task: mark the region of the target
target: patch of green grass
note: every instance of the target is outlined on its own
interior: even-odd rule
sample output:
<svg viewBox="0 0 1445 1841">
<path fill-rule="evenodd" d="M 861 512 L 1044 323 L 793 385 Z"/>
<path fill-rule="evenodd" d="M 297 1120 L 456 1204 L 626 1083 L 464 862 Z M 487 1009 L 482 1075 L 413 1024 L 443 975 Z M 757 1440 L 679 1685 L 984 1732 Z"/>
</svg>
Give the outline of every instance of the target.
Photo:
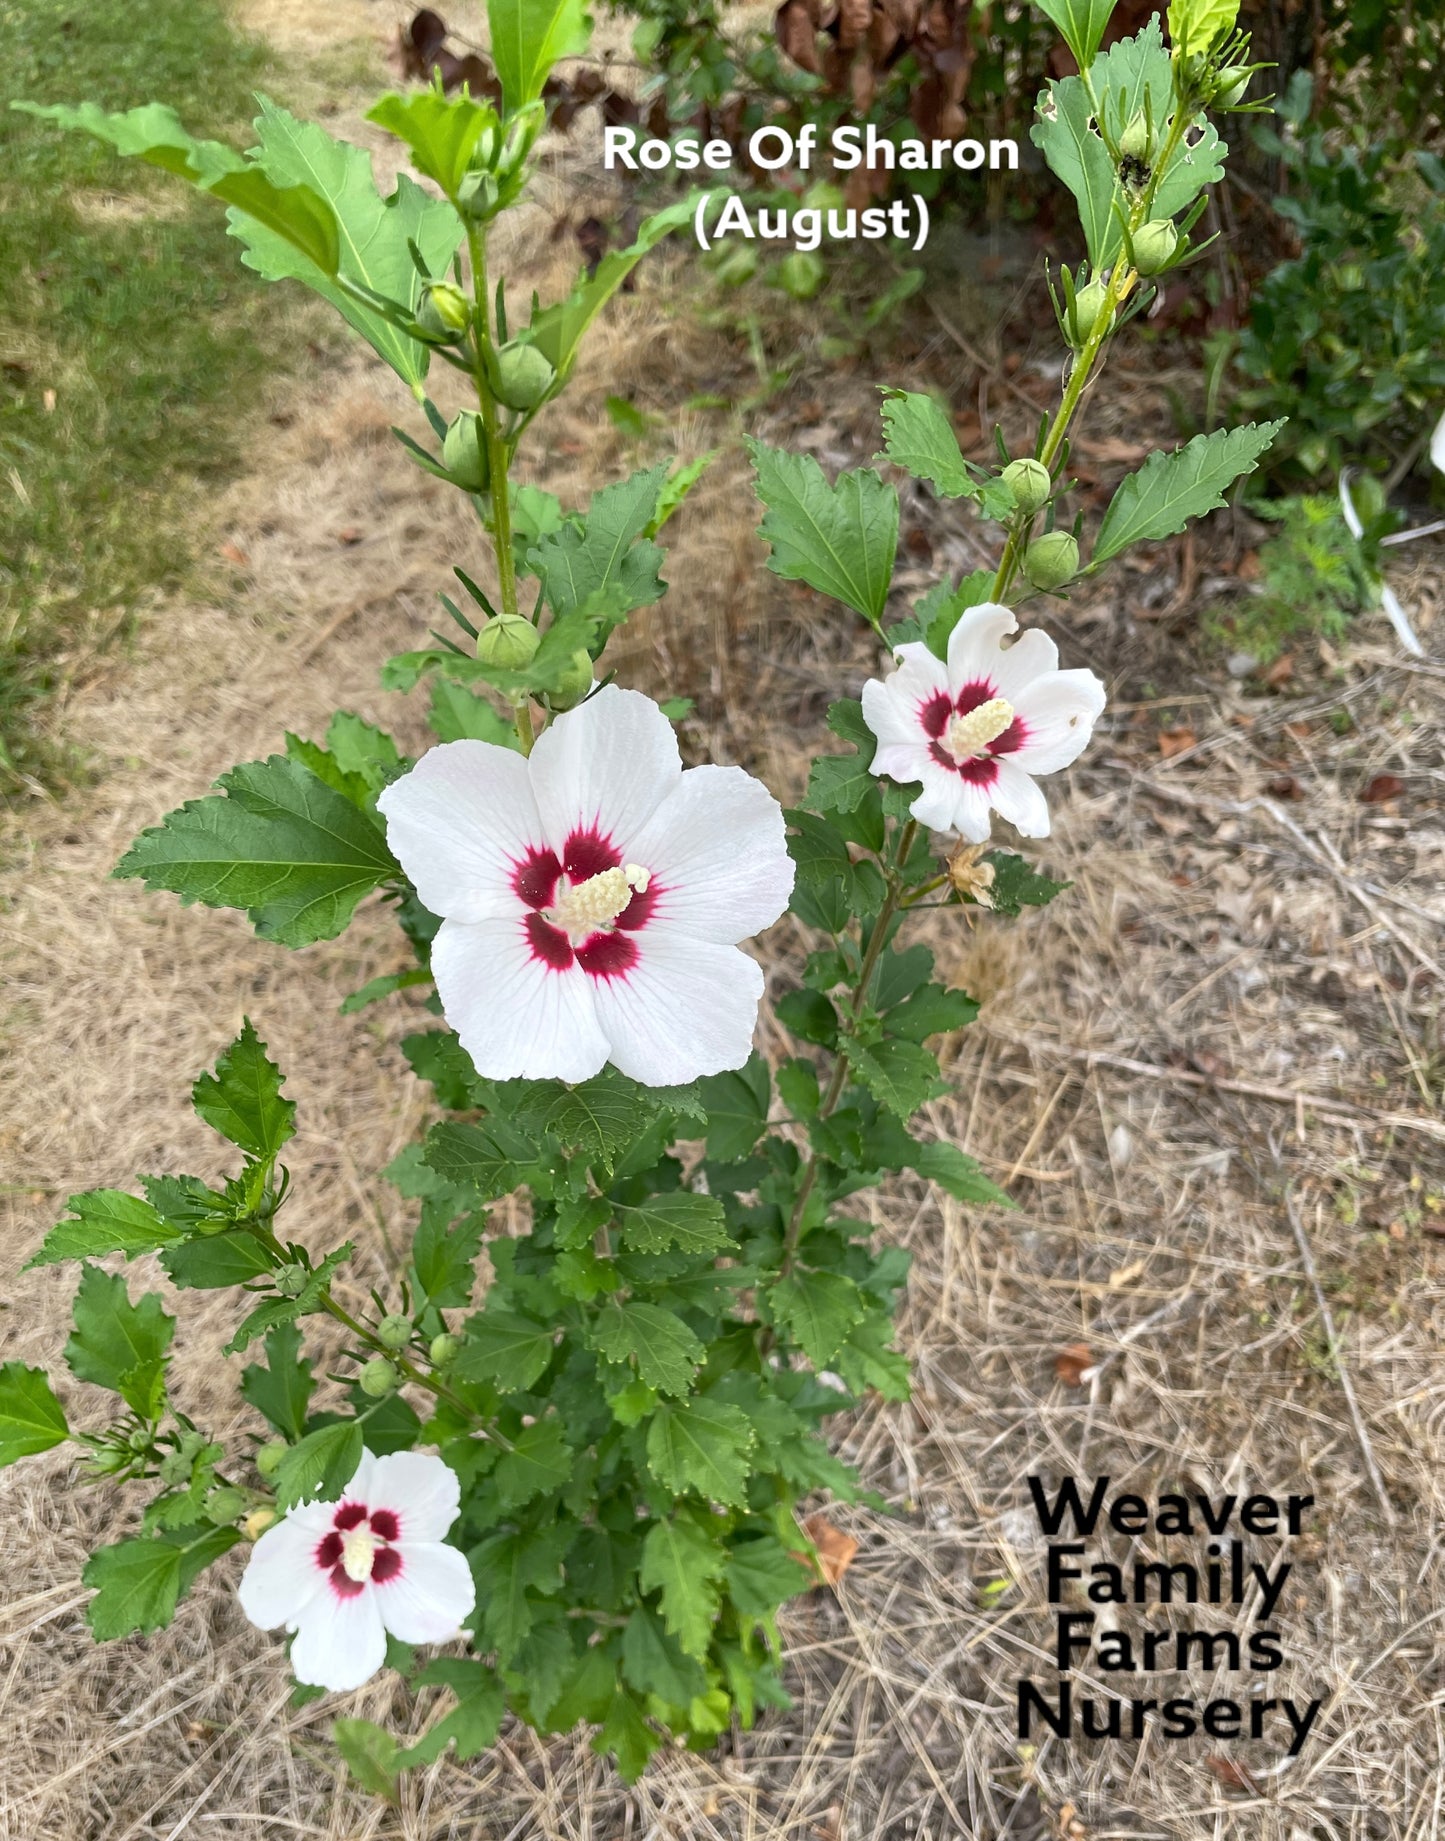
<svg viewBox="0 0 1445 1841">
<path fill-rule="evenodd" d="M 171 104 L 191 129 L 245 144 L 255 88 L 276 80 L 266 50 L 237 31 L 222 0 L 0 0 L 0 390 L 0 797 L 76 771 L 76 743 L 48 739 L 45 700 L 127 627 L 146 597 L 183 580 L 204 526 L 204 494 L 236 467 L 245 417 L 282 355 L 266 324 L 263 286 L 242 267 L 222 211 L 165 176 L 113 155 L 99 143 L 9 109 L 11 100 L 95 102 L 114 110 L 157 99 Z"/>
</svg>

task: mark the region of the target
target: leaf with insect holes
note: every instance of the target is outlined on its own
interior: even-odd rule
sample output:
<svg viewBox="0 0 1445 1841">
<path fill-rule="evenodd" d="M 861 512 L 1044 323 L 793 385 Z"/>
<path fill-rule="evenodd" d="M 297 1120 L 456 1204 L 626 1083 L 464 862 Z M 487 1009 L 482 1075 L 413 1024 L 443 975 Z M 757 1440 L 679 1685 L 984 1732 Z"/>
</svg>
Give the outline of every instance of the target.
<svg viewBox="0 0 1445 1841">
<path fill-rule="evenodd" d="M 1285 422 L 1280 420 L 1199 435 L 1174 452 L 1153 454 L 1143 467 L 1123 481 L 1111 501 L 1099 529 L 1090 566 L 1096 568 L 1139 541 L 1157 540 L 1182 531 L 1189 520 L 1224 506 L 1223 491 L 1237 479 L 1251 472 Z"/>
<path fill-rule="evenodd" d="M 634 1362 L 642 1380 L 659 1391 L 676 1395 L 685 1395 L 706 1352 L 700 1340 L 681 1318 L 656 1305 L 633 1300 L 622 1304 L 610 1304 L 596 1315 L 591 1330 L 591 1346 L 615 1367 Z"/>
<path fill-rule="evenodd" d="M 65 1260 L 97 1257 L 113 1252 L 122 1252 L 129 1258 L 156 1250 L 180 1238 L 183 1230 L 164 1219 L 150 1202 L 118 1190 L 103 1189 L 72 1195 L 65 1206 L 72 1214 L 55 1225 L 25 1269 Z"/>
<path fill-rule="evenodd" d="M 737 1507 L 745 1501 L 749 1459 L 756 1437 L 746 1415 L 736 1405 L 696 1398 L 683 1404 L 661 1406 L 652 1418 L 646 1445 L 648 1467 L 664 1486 L 679 1494 L 691 1489 L 706 1499 Z"/>
<path fill-rule="evenodd" d="M 718 1582 L 724 1570 L 725 1554 L 716 1534 L 683 1509 L 653 1525 L 644 1541 L 639 1579 L 643 1591 L 659 1590 L 664 1626 L 688 1656 L 706 1657 L 719 1604 Z"/>
<path fill-rule="evenodd" d="M 112 874 L 139 878 L 151 889 L 166 889 L 179 895 L 183 903 L 245 909 L 260 936 L 294 948 L 336 936 L 347 924 L 360 900 L 400 872 L 375 821 L 293 759 L 276 756 L 236 767 L 217 782 L 225 794 L 187 802 L 156 827 L 142 833 Z"/>
<path fill-rule="evenodd" d="M 755 469 L 757 494 L 765 509 L 758 533 L 772 546 L 768 567 L 783 579 L 800 580 L 855 609 L 876 624 L 887 602 L 897 545 L 899 514 L 897 491 L 870 469 L 845 470 L 831 485 L 814 457 L 774 449 L 750 438 L 745 442 Z"/>
<path fill-rule="evenodd" d="M 240 1035 L 221 1057 L 213 1074 L 201 1074 L 192 1087 L 192 1103 L 201 1120 L 248 1154 L 265 1159 L 273 1156 L 294 1134 L 295 1102 L 281 1097 L 283 1077 L 278 1066 L 271 1061 L 251 1022 L 246 1018 Z"/>
<path fill-rule="evenodd" d="M 0 1469 L 23 1457 L 39 1454 L 63 1442 L 70 1435 L 66 1418 L 44 1372 L 13 1360 L 0 1365 Z"/>
<path fill-rule="evenodd" d="M 203 1570 L 242 1539 L 238 1530 L 229 1526 L 184 1529 L 152 1537 L 124 1540 L 93 1552 L 83 1571 L 82 1581 L 97 1591 L 87 1608 L 87 1618 L 96 1640 L 103 1641 L 164 1628 L 172 1622 L 178 1602 Z"/>
</svg>

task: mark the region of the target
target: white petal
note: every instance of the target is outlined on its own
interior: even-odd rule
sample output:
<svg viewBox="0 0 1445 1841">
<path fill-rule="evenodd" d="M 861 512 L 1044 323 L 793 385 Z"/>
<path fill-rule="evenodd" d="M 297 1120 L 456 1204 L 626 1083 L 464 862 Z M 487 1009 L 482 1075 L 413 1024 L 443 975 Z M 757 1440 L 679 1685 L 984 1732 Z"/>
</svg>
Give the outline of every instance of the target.
<svg viewBox="0 0 1445 1841">
<path fill-rule="evenodd" d="M 1429 450 L 1432 463 L 1440 472 L 1445 473 L 1445 414 L 1442 415 L 1433 432 Z"/>
<path fill-rule="evenodd" d="M 1050 834 L 1050 817 L 1046 799 L 1034 780 L 1016 763 L 1016 757 L 1005 756 L 997 759 L 998 777 L 988 796 L 993 809 L 1026 837 L 1044 837 Z"/>
<path fill-rule="evenodd" d="M 942 832 L 957 832 L 970 842 L 979 843 L 986 841 L 990 835 L 989 800 L 987 792 L 966 781 L 960 776 L 929 760 L 922 775 L 924 792 L 910 807 L 911 815 L 930 830 Z"/>
<path fill-rule="evenodd" d="M 654 923 L 636 936 L 640 959 L 624 976 L 597 980 L 595 999 L 598 1019 L 609 1043 L 608 1059 L 623 1073 L 647 1086 L 670 1085 L 742 1066 L 750 1052 L 764 980 L 760 968 L 738 948 L 688 939 Z"/>
<path fill-rule="evenodd" d="M 608 685 L 574 710 L 560 716 L 538 740 L 529 761 L 531 785 L 549 842 L 559 850 L 573 830 L 594 825 L 628 858 L 633 838 L 676 786 L 682 772 L 674 728 L 652 700 L 636 692 Z"/>
<path fill-rule="evenodd" d="M 1028 733 L 1024 746 L 1001 758 L 1011 761 L 1030 774 L 1050 773 L 1072 763 L 1082 752 L 1106 703 L 1105 687 L 1091 670 L 1076 669 L 1059 672 L 1026 688 L 1015 708 Z"/>
<path fill-rule="evenodd" d="M 793 887 L 794 867 L 788 854 L 781 808 L 763 783 L 737 767 L 702 766 L 683 773 L 680 783 L 629 845 L 629 852 L 650 871 L 659 892 L 647 926 L 662 924 L 701 940 L 731 945 L 772 925 L 785 909 Z"/>
<path fill-rule="evenodd" d="M 384 790 L 377 803 L 385 818 L 388 843 L 417 890 L 423 905 L 436 915 L 474 922 L 514 912 L 518 902 L 511 883 L 516 866 L 544 837 L 529 781 L 527 763 L 517 751 L 469 738 L 433 747 L 412 770 Z"/>
<path fill-rule="evenodd" d="M 371 1484 L 370 1507 L 391 1509 L 399 1518 L 399 1542 L 439 1542 L 458 1516 L 460 1502 L 460 1484 L 456 1473 L 438 1456 L 403 1450 L 376 1459 Z"/>
<path fill-rule="evenodd" d="M 366 1586 L 359 1594 L 343 1598 L 328 1586 L 304 1610 L 290 1653 L 291 1668 L 298 1682 L 341 1692 L 359 1687 L 380 1669 L 385 1659 L 386 1637 L 374 1587 Z"/>
<path fill-rule="evenodd" d="M 1054 642 L 1043 630 L 1027 629 L 1011 644 L 999 652 L 991 668 L 991 677 L 995 687 L 995 693 L 1017 707 L 1019 700 L 1038 679 L 1049 677 L 1058 670 L 1058 651 Z"/>
<path fill-rule="evenodd" d="M 327 1504 L 325 1521 L 321 1527 L 309 1526 L 295 1512 L 265 1531 L 252 1549 L 238 1588 L 239 1602 L 246 1617 L 261 1629 L 270 1629 L 282 1625 L 294 1626 L 318 1592 L 329 1589 L 327 1572 L 316 1562 L 315 1553 L 335 1510 Z"/>
<path fill-rule="evenodd" d="M 466 1557 L 455 1548 L 439 1543 L 414 1543 L 403 1540 L 398 1546 L 403 1560 L 400 1574 L 372 1588 L 381 1618 L 390 1634 L 407 1643 L 436 1643 L 455 1637 L 475 1604 L 475 1585 Z"/>
<path fill-rule="evenodd" d="M 871 679 L 864 684 L 861 695 L 862 712 L 865 723 L 877 739 L 881 749 L 901 747 L 926 748 L 926 739 L 918 717 L 919 704 L 944 686 L 935 686 L 932 691 L 924 693 L 899 683 L 901 673 L 895 672 L 886 680 Z M 874 771 L 892 771 L 879 769 L 875 758 Z"/>
<path fill-rule="evenodd" d="M 471 926 L 446 919 L 432 943 L 431 964 L 445 1019 L 456 1031 L 479 1073 L 488 1078 L 557 1078 L 574 1083 L 598 1073 L 607 1059 L 607 1040 L 597 1023 L 590 980 L 577 966 L 555 971 L 534 956 L 521 920 L 514 918 Z"/>
<path fill-rule="evenodd" d="M 983 603 L 965 611 L 951 633 L 948 646 L 947 681 L 954 694 L 971 682 L 994 678 L 1000 664 L 1002 639 L 1017 629 L 1017 619 L 1011 610 L 1001 604 Z"/>
</svg>

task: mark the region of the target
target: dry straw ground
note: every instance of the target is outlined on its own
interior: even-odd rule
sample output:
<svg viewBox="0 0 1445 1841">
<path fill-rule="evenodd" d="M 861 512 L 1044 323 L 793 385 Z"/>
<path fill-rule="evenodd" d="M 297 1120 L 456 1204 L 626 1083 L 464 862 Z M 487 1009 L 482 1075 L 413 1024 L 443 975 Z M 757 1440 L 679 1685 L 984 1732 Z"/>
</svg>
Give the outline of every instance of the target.
<svg viewBox="0 0 1445 1841">
<path fill-rule="evenodd" d="M 1381 621 L 1364 619 L 1338 658 L 1305 648 L 1273 691 L 1238 686 L 1195 643 L 1196 601 L 1241 535 L 1216 528 L 1181 582 L 1175 545 L 1047 613 L 1066 653 L 1109 677 L 1112 708 L 1085 762 L 1056 793 L 1057 830 L 1042 859 L 1076 886 L 1021 927 L 943 917 L 931 932 L 944 966 L 986 1004 L 950 1053 L 957 1094 L 928 1123 L 975 1153 L 1018 1199 L 1015 1213 L 970 1211 L 902 1182 L 879 1205 L 880 1230 L 915 1254 L 903 1334 L 918 1374 L 913 1404 L 862 1410 L 839 1438 L 893 1512 L 834 1511 L 862 1545 L 839 1589 L 803 1600 L 785 1621 L 794 1708 L 704 1758 L 669 1753 L 630 1791 L 575 1738 L 545 1743 L 513 1726 L 483 1759 L 422 1772 L 392 1811 L 347 1784 L 324 1735 L 337 1712 L 426 1717 L 388 1685 L 291 1713 L 283 1653 L 236 1609 L 237 1555 L 217 1566 L 163 1637 L 95 1648 L 83 1625 L 82 1556 L 121 1527 L 61 1452 L 0 1478 L 6 1581 L 0 1613 L 0 1836 L 6 1841 L 485 1837 L 487 1841 L 959 1841 L 1147 1841 L 1428 1841 L 1445 1809 L 1441 1593 L 1445 1132 L 1441 1123 L 1445 677 L 1442 573 L 1419 553 L 1401 591 L 1421 613 L 1436 661 L 1402 664 Z M 213 1167 L 184 1090 L 249 1011 L 287 1068 L 300 1111 L 293 1227 L 316 1245 L 359 1239 L 348 1287 L 387 1282 L 383 1226 L 405 1221 L 376 1174 L 425 1118 L 394 1043 L 408 1024 L 403 1004 L 339 1019 L 340 996 L 401 958 L 381 917 L 295 957 L 255 942 L 240 916 L 191 910 L 105 876 L 131 835 L 224 770 L 348 705 L 420 742 L 418 721 L 375 689 L 377 663 L 421 633 L 452 560 L 477 561 L 476 530 L 385 434 L 406 407 L 377 366 L 356 358 L 315 375 L 258 439 L 255 473 L 226 497 L 211 541 L 231 546 L 213 595 L 156 610 L 135 653 L 77 689 L 63 715 L 103 765 L 94 789 L 20 813 L 3 834 L 0 1338 L 5 1354 L 54 1365 L 65 1331 L 66 1279 L 19 1268 L 69 1192 L 147 1169 Z M 1027 1473 L 1107 1472 L 1128 1488 L 1314 1494 L 1279 1617 L 1289 1660 L 1265 1691 L 1327 1702 L 1304 1754 L 1287 1762 L 1279 1725 L 1259 1744 L 1018 1744 L 1012 1705 L 1019 1676 L 1052 1680 L 1040 1541 L 1023 1488 Z M 831 696 L 855 687 L 875 661 L 838 610 L 765 576 L 735 442 L 675 527 L 668 599 L 621 651 L 623 681 L 695 695 L 689 753 L 743 763 L 793 793 Z M 674 257 L 619 303 L 570 406 L 547 420 L 536 474 L 566 496 L 630 464 L 601 400 L 630 392 L 685 454 L 730 432 L 723 418 L 692 424 L 676 407 L 699 388 L 740 399 L 755 381 L 738 342 L 699 330 L 695 270 Z M 836 464 L 872 454 L 877 404 L 866 368 L 788 391 L 753 423 Z M 203 1421 L 235 1397 L 217 1368 L 230 1308 L 187 1297 L 177 1390 Z M 1015 415 L 1033 374 L 983 378 L 944 336 L 917 349 L 911 375 Z M 976 561 L 961 526 L 911 503 L 913 579 Z M 1093 415 L 1105 451 L 1140 414 L 1164 416 L 1159 377 L 1141 374 Z M 569 260 L 545 235 L 562 195 L 556 179 L 518 246 L 542 286 Z M 775 988 L 787 988 L 802 943 L 783 925 L 762 946 Z M 1249 1694 L 1248 1677 L 1149 1681 L 1148 1691 Z M 1382 773 L 1401 784 L 1384 804 L 1359 796 Z M 1244 1627 L 1251 1605 L 1204 1621 Z M 241 1447 L 244 1423 L 209 1422 Z"/>
</svg>

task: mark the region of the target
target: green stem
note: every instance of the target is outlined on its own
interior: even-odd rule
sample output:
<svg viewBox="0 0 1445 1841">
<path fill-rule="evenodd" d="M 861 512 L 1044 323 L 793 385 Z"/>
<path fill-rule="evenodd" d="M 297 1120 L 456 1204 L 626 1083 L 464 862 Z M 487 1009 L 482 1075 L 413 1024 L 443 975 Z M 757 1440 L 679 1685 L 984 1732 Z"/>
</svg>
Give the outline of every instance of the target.
<svg viewBox="0 0 1445 1841">
<path fill-rule="evenodd" d="M 864 1006 L 869 985 L 887 939 L 890 924 L 903 899 L 902 865 L 907 861 L 920 827 L 917 820 L 910 819 L 900 836 L 895 866 L 888 878 L 888 894 L 872 929 L 848 1011 L 849 1020 L 856 1022 Z M 810 1153 L 804 1169 L 785 1237 L 780 1277 L 789 1276 L 795 1257 L 803 1218 L 817 1180 L 819 1159 Z M 817 1117 L 824 1120 L 831 1115 L 841 1097 L 847 1076 L 846 1057 L 840 1050 L 828 1086 L 820 1102 Z"/>
<path fill-rule="evenodd" d="M 502 1442 L 495 1433 L 485 1428 L 484 1423 L 468 1404 L 443 1383 L 415 1366 L 406 1356 L 386 1345 L 332 1298 L 329 1292 L 324 1292 L 320 1299 L 323 1309 L 336 1320 L 344 1325 L 363 1345 L 384 1356 L 394 1364 L 408 1380 L 446 1401 L 475 1422 L 483 1431 L 483 1435 L 497 1442 Z"/>
</svg>

